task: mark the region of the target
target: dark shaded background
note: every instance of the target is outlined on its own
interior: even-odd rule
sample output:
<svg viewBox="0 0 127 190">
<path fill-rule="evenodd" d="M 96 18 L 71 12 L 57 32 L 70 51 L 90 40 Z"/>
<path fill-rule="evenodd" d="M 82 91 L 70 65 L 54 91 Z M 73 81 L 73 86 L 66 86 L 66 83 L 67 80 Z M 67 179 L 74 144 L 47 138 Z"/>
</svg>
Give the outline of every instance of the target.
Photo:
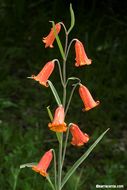
<svg viewBox="0 0 127 190">
<path fill-rule="evenodd" d="M 14 184 L 18 171 L 19 165 L 28 162 L 38 161 L 40 157 L 47 149 L 57 147 L 57 143 L 54 134 L 47 129 L 47 124 L 49 120 L 46 108 L 49 104 L 53 112 L 57 106 L 53 96 L 49 89 L 44 88 L 37 83 L 26 78 L 32 74 L 37 74 L 46 62 L 55 58 L 61 59 L 56 42 L 54 43 L 55 49 L 45 49 L 41 39 L 49 33 L 51 25 L 48 21 L 53 20 L 56 22 L 63 21 L 68 28 L 70 24 L 70 20 L 69 5 L 71 1 L 75 12 L 76 22 L 70 38 L 76 37 L 82 41 L 85 45 L 88 56 L 93 60 L 92 66 L 77 68 L 74 67 L 75 57 L 74 48 L 71 48 L 68 63 L 68 76 L 74 75 L 81 78 L 83 82 L 90 90 L 94 98 L 101 101 L 101 105 L 97 108 L 85 113 L 82 112 L 82 104 L 77 92 L 74 95 L 67 117 L 67 122 L 75 122 L 79 124 L 82 130 L 86 131 L 91 137 L 91 141 L 84 148 L 76 149 L 68 144 L 67 158 L 65 163 L 64 172 L 82 154 L 103 131 L 110 127 L 110 131 L 85 162 L 78 170 L 74 177 L 69 182 L 65 190 L 74 189 L 74 182 L 77 178 L 82 170 L 82 176 L 79 185 L 79 189 L 84 190 L 95 190 L 96 184 L 123 184 L 126 190 L 127 181 L 126 183 L 127 170 L 126 166 L 127 156 L 126 150 L 127 146 L 127 131 L 126 126 L 127 104 L 127 62 L 127 53 L 126 49 L 127 45 L 127 4 L 125 0 L 121 1 L 115 0 L 93 0 L 89 1 L 83 0 L 66 1 L 56 0 L 32 0 L 1 0 L 0 3 L 0 81 L 0 139 L 1 143 L 0 154 L 0 168 L 1 172 L 0 183 L 3 190 L 10 189 L 14 189 Z M 44 180 L 29 169 L 25 169 L 20 171 L 17 183 L 17 190 L 46 189 L 47 187 Z M 59 81 L 58 70 L 56 69 L 54 74 L 50 77 L 53 82 L 57 81 L 56 87 L 59 91 L 60 96 L 63 95 Z M 64 33 L 63 30 L 60 34 L 61 41 L 64 43 Z M 71 89 L 71 84 L 68 89 L 68 96 Z"/>
</svg>

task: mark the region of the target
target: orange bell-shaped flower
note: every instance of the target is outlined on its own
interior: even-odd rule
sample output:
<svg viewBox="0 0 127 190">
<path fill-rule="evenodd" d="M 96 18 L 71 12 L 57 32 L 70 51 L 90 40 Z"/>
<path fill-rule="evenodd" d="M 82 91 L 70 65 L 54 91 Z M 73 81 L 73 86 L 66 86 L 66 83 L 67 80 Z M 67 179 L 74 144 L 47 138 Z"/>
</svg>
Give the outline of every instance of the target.
<svg viewBox="0 0 127 190">
<path fill-rule="evenodd" d="M 82 132 L 77 125 L 72 123 L 70 129 L 70 131 L 72 135 L 72 139 L 71 144 L 75 146 L 81 146 L 88 142 L 89 140 L 89 136 L 85 133 Z"/>
<path fill-rule="evenodd" d="M 54 29 L 52 27 L 51 30 L 47 37 L 44 37 L 42 41 L 45 43 L 45 48 L 49 47 L 52 48 L 53 48 L 53 43 L 55 39 Z M 61 26 L 58 22 L 55 26 L 56 32 L 58 34 L 60 32 Z"/>
<path fill-rule="evenodd" d="M 85 108 L 83 108 L 83 111 L 87 111 L 97 106 L 97 104 L 98 106 L 100 102 L 98 101 L 94 101 L 94 100 L 91 95 L 89 91 L 84 85 L 80 84 L 79 91 L 80 96 L 84 104 Z"/>
<path fill-rule="evenodd" d="M 89 59 L 88 58 L 85 51 L 83 44 L 78 40 L 76 40 L 75 47 L 76 57 L 75 61 L 76 60 L 75 66 L 80 67 L 78 66 L 89 65 L 93 62 L 91 61 L 93 60 Z"/>
<path fill-rule="evenodd" d="M 48 124 L 48 126 L 50 129 L 51 130 L 57 132 L 65 132 L 67 129 L 66 123 L 64 121 L 65 114 L 64 113 L 64 108 L 61 104 L 55 111 L 55 113 L 54 117 L 53 122 Z"/>
<path fill-rule="evenodd" d="M 45 177 L 49 174 L 47 174 L 47 170 L 51 162 L 53 155 L 52 154 L 52 150 L 47 151 L 45 154 L 44 154 L 39 162 L 35 167 L 35 164 L 32 168 L 33 170 L 39 173 L 43 176 Z"/>
<path fill-rule="evenodd" d="M 50 76 L 52 73 L 54 69 L 55 63 L 54 65 L 54 61 L 51 61 L 47 63 L 40 72 L 37 76 L 33 75 L 30 77 L 28 78 L 31 78 L 39 82 L 40 84 L 46 86 L 44 87 L 48 87 L 48 85 L 47 81 Z"/>
</svg>

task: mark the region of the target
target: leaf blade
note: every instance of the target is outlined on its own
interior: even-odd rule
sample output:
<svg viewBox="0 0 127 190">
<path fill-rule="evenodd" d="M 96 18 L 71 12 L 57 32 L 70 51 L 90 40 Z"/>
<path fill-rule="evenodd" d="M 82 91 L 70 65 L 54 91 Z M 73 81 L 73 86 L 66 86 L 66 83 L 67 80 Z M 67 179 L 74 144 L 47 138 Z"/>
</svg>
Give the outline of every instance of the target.
<svg viewBox="0 0 127 190">
<path fill-rule="evenodd" d="M 61 104 L 62 104 L 59 96 L 53 84 L 49 79 L 48 82 L 48 83 L 51 89 L 56 101 L 59 107 Z"/>
<path fill-rule="evenodd" d="M 33 167 L 31 166 L 38 164 L 35 162 L 31 163 L 28 163 L 20 165 L 20 169 L 22 169 L 26 167 Z"/>
<path fill-rule="evenodd" d="M 65 59 L 65 55 L 62 44 L 61 43 L 60 39 L 56 31 L 55 25 L 54 21 L 51 21 L 53 28 L 56 40 L 61 54 L 62 58 Z"/>
<path fill-rule="evenodd" d="M 70 4 L 70 9 L 71 21 L 71 25 L 68 31 L 68 35 L 73 28 L 75 24 L 75 17 L 74 12 L 72 6 L 72 4 Z"/>
<path fill-rule="evenodd" d="M 88 156 L 91 152 L 96 146 L 107 132 L 108 132 L 109 128 L 104 132 L 100 135 L 100 136 L 90 147 L 82 156 L 78 159 L 67 173 L 62 182 L 61 187 L 62 188 L 71 176 L 79 166 Z"/>
</svg>

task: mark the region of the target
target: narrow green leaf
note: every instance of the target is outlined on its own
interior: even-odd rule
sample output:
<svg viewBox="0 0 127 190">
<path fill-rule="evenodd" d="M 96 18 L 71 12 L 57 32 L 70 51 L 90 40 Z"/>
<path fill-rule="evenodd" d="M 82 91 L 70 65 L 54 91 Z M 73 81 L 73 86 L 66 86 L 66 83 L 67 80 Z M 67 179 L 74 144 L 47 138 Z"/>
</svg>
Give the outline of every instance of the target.
<svg viewBox="0 0 127 190">
<path fill-rule="evenodd" d="M 75 77 L 69 77 L 68 80 L 81 80 L 79 78 Z"/>
<path fill-rule="evenodd" d="M 59 36 L 57 35 L 54 21 L 51 21 L 53 28 L 56 40 L 61 54 L 62 58 L 65 59 L 65 54 L 60 40 Z"/>
<path fill-rule="evenodd" d="M 27 167 L 33 167 L 31 166 L 38 164 L 35 162 L 31 163 L 28 163 L 20 165 L 20 169 Z"/>
<path fill-rule="evenodd" d="M 61 187 L 62 189 L 63 187 L 68 180 L 75 171 L 79 166 L 88 156 L 91 152 L 96 146 L 107 132 L 109 129 L 109 127 L 105 132 L 101 134 L 99 138 L 95 141 L 87 151 L 79 158 L 67 173 L 62 182 Z"/>
<path fill-rule="evenodd" d="M 50 109 L 50 106 L 48 106 L 47 109 L 48 114 L 51 121 L 53 121 L 53 116 Z"/>
<path fill-rule="evenodd" d="M 58 105 L 58 106 L 62 104 L 58 94 L 54 86 L 50 80 L 48 80 L 48 83 L 51 89 L 56 101 Z"/>
<path fill-rule="evenodd" d="M 78 190 L 79 184 L 82 176 L 83 170 L 84 169 L 82 169 L 78 176 L 76 178 L 75 189 L 73 190 Z"/>
<path fill-rule="evenodd" d="M 47 109 L 47 111 L 51 121 L 53 121 L 53 116 L 50 109 L 50 106 L 48 106 Z M 56 135 L 59 143 L 61 143 L 62 138 L 62 134 L 57 132 L 56 131 Z"/>
<path fill-rule="evenodd" d="M 71 25 L 68 31 L 68 35 L 73 28 L 75 24 L 75 17 L 74 12 L 72 6 L 72 4 L 70 4 L 70 9 L 71 21 Z"/>
</svg>

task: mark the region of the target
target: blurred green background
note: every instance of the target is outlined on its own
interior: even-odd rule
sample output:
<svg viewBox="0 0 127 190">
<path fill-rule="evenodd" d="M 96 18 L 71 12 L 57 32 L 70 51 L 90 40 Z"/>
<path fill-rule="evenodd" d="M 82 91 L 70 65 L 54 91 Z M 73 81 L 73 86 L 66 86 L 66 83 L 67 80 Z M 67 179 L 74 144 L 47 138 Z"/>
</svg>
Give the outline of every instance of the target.
<svg viewBox="0 0 127 190">
<path fill-rule="evenodd" d="M 51 27 L 50 20 L 54 20 L 56 22 L 63 21 L 68 28 L 70 24 L 69 0 L 26 0 L 1 0 L 0 3 L 0 101 L 0 171 L 0 190 L 7 190 L 13 189 L 22 190 L 43 190 L 50 189 L 45 180 L 40 175 L 36 174 L 27 167 L 19 172 L 19 165 L 29 162 L 37 162 L 46 150 L 53 148 L 57 148 L 57 143 L 54 133 L 48 130 L 47 123 L 49 123 L 49 118 L 45 107 L 50 106 L 53 112 L 57 105 L 49 88 L 44 88 L 36 82 L 27 79 L 27 76 L 38 73 L 46 62 L 55 58 L 61 59 L 59 51 L 56 42 L 54 44 L 54 49 L 45 48 L 41 38 L 45 36 L 49 33 Z M 67 64 L 68 68 L 67 72 L 69 77 L 73 75 L 82 79 L 82 83 L 88 87 L 96 100 L 100 100 L 101 103 L 99 107 L 83 114 L 82 109 L 83 105 L 76 89 L 67 118 L 67 122 L 74 122 L 78 124 L 82 130 L 88 133 L 91 138 L 89 142 L 86 146 L 77 149 L 68 143 L 67 155 L 65 163 L 64 173 L 103 131 L 110 127 L 110 130 L 101 142 L 72 177 L 64 189 L 69 190 L 74 189 L 76 183 L 79 190 L 96 190 L 96 184 L 123 184 L 127 188 L 127 155 L 126 151 L 127 145 L 127 130 L 126 126 L 127 106 L 127 35 L 127 5 L 126 0 L 121 1 L 117 0 L 93 0 L 89 1 L 83 0 L 71 0 L 76 18 L 75 27 L 71 33 L 70 39 L 75 37 L 82 41 L 85 45 L 87 54 L 93 61 L 92 65 L 87 67 L 77 68 L 74 66 L 75 60 L 75 53 L 72 46 Z M 58 72 L 58 67 L 51 76 L 51 80 L 55 83 L 57 79 L 56 87 L 59 91 L 60 97 L 62 93 Z M 62 29 L 60 36 L 62 43 L 64 43 L 64 33 Z M 71 84 L 68 88 L 68 96 L 71 91 L 72 87 Z M 15 189 L 16 180 L 17 184 Z M 52 169 L 50 171 L 52 175 Z"/>
</svg>

